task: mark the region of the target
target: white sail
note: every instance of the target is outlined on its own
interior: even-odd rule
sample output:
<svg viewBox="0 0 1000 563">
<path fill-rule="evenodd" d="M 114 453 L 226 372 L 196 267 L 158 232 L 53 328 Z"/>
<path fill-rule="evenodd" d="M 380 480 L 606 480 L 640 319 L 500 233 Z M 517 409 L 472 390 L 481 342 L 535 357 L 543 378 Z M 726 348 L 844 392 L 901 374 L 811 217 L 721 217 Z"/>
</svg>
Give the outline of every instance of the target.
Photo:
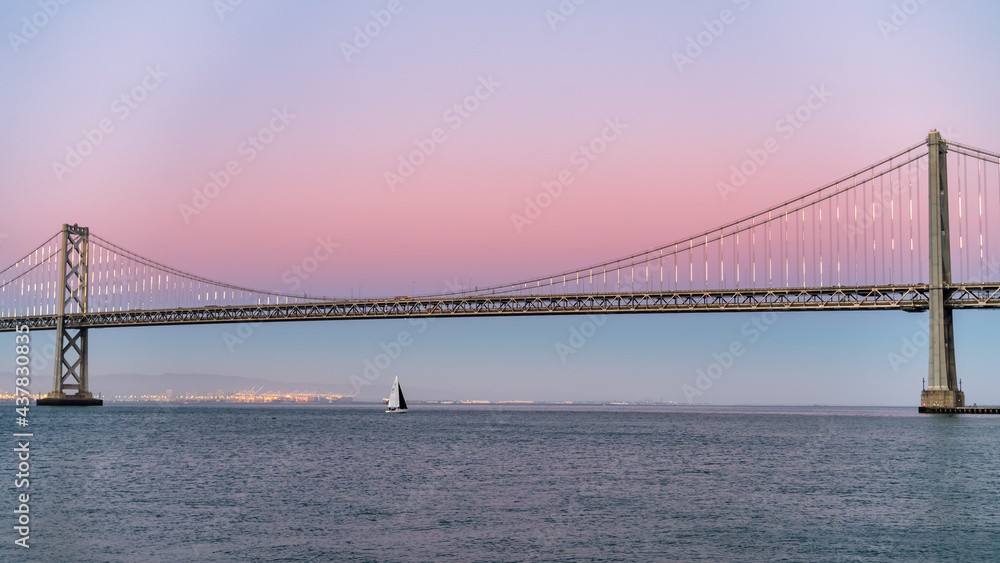
<svg viewBox="0 0 1000 563">
<path fill-rule="evenodd" d="M 399 388 L 398 375 L 394 382 L 390 393 L 388 405 L 388 410 L 395 410 L 399 408 Z"/>
<path fill-rule="evenodd" d="M 392 412 L 403 413 L 407 412 L 407 406 L 400 387 L 398 379 L 396 375 L 390 394 L 386 412 Z"/>
</svg>

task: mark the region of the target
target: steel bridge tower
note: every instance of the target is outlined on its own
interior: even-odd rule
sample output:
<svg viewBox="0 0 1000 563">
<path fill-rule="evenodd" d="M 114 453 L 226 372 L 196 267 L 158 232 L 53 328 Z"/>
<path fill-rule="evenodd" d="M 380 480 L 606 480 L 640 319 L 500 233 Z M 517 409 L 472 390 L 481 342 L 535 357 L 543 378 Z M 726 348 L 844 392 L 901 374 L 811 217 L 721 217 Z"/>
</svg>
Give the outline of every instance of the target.
<svg viewBox="0 0 1000 563">
<path fill-rule="evenodd" d="M 101 399 L 95 399 L 89 391 L 87 370 L 88 362 L 88 329 L 72 319 L 67 323 L 67 315 L 87 313 L 88 283 L 88 262 L 89 228 L 63 224 L 57 293 L 57 344 L 54 370 L 53 391 L 37 401 L 37 405 L 67 406 L 91 406 L 104 404 Z M 75 394 L 67 395 L 66 390 L 76 390 Z"/>
<path fill-rule="evenodd" d="M 947 145 L 935 129 L 928 137 L 929 207 L 929 329 L 929 364 L 928 385 L 921 395 L 921 407 L 961 407 L 965 405 L 964 392 L 958 389 L 954 341 L 952 308 L 946 304 L 951 292 L 948 288 L 951 283 L 951 269 L 947 166 Z"/>
</svg>

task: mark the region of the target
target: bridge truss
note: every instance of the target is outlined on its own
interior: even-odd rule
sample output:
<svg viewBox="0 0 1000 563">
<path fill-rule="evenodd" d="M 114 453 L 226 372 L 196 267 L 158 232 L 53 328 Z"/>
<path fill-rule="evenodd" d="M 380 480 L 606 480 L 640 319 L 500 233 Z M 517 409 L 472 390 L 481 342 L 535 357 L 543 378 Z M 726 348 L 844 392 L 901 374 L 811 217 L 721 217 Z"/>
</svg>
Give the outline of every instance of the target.
<svg viewBox="0 0 1000 563">
<path fill-rule="evenodd" d="M 589 314 L 841 310 L 900 310 L 925 313 L 929 306 L 929 287 L 925 284 L 913 285 L 836 288 L 786 288 L 731 290 L 536 295 L 532 296 L 464 296 L 347 300 L 271 305 L 206 306 L 194 308 L 114 311 L 66 316 L 67 326 L 85 326 L 93 328 L 284 321 L 501 316 Z M 949 286 L 948 306 L 954 309 L 1000 308 L 1000 283 L 988 284 L 958 284 Z M 0 319 L 0 331 L 9 331 L 21 324 L 35 330 L 56 329 L 58 315 L 38 315 L 13 319 Z"/>
</svg>

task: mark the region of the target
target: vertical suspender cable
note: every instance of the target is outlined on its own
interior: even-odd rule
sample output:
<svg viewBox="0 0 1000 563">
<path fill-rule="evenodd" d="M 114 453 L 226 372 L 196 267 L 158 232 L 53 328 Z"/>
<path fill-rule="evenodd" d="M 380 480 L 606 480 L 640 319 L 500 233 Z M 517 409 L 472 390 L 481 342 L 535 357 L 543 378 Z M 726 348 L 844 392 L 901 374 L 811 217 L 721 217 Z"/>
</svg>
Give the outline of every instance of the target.
<svg viewBox="0 0 1000 563">
<path fill-rule="evenodd" d="M 798 249 L 801 255 L 802 269 L 801 279 L 802 287 L 806 287 L 806 243 L 805 245 L 806 229 L 805 210 L 804 208 L 800 210 L 801 218 L 801 224 L 799 229 L 800 235 L 800 248 Z"/>
<path fill-rule="evenodd" d="M 854 238 L 853 242 L 854 266 L 854 286 L 858 286 L 863 285 L 859 282 L 858 275 L 858 271 L 859 267 L 858 263 L 859 251 L 859 244 L 860 234 L 857 227 L 857 217 L 858 213 L 857 200 L 858 188 L 856 185 L 851 191 L 851 201 L 853 209 L 853 214 Z"/>
<path fill-rule="evenodd" d="M 834 216 L 831 221 L 830 228 L 831 262 L 833 259 L 833 255 L 836 254 L 836 286 L 839 287 L 841 283 L 840 248 L 840 239 L 841 235 L 840 222 L 840 206 L 841 194 L 837 194 L 833 199 L 835 209 Z M 833 276 L 831 273 L 831 285 L 833 285 Z"/>
<path fill-rule="evenodd" d="M 693 290 L 693 238 L 689 242 L 688 260 L 689 262 L 689 290 Z"/>
<path fill-rule="evenodd" d="M 959 259 L 959 275 L 961 280 L 965 282 L 964 269 L 964 246 L 963 229 L 964 217 L 962 208 L 963 200 L 963 168 L 967 165 L 967 161 L 960 153 L 958 156 L 958 211 Z"/>
<path fill-rule="evenodd" d="M 980 267 L 980 282 L 986 281 L 985 260 L 986 251 L 985 246 L 985 238 L 984 234 L 986 230 L 984 220 L 984 189 L 982 160 L 977 161 L 977 185 L 979 209 L 979 227 L 980 257 L 979 261 Z"/>
<path fill-rule="evenodd" d="M 719 254 L 720 268 L 719 273 L 720 287 L 723 289 L 727 288 L 725 284 L 724 255 L 724 234 L 720 229 L 719 246 Z"/>
<path fill-rule="evenodd" d="M 914 218 L 912 183 L 911 171 L 913 163 L 907 165 L 906 169 L 907 173 L 907 186 L 909 218 L 908 222 L 909 246 L 909 266 L 910 264 L 909 279 L 909 283 L 917 283 L 919 279 L 914 261 L 916 256 L 914 245 L 914 237 L 913 230 L 916 222 Z"/>
<path fill-rule="evenodd" d="M 786 289 L 788 286 L 788 269 L 787 246 L 788 235 L 787 214 L 787 206 L 784 210 L 784 225 L 782 229 L 782 234 L 783 240 L 780 246 L 781 254 L 781 260 L 784 272 L 784 282 Z"/>
<path fill-rule="evenodd" d="M 708 234 L 705 237 L 703 256 L 705 261 L 704 266 L 704 282 L 706 289 L 708 286 L 708 278 L 709 280 L 708 269 L 709 256 L 708 245 Z"/>
<path fill-rule="evenodd" d="M 768 220 L 766 225 L 767 229 L 767 239 L 765 249 L 766 258 L 768 265 L 768 288 L 773 287 L 773 243 L 772 230 L 773 226 L 772 213 L 770 210 L 768 213 Z"/>
<path fill-rule="evenodd" d="M 817 241 L 818 237 L 818 245 L 819 251 L 818 255 L 819 261 L 819 278 L 817 287 L 824 287 L 823 278 L 823 256 L 822 231 L 823 207 L 822 209 L 823 201 L 821 197 L 818 209 L 819 216 L 818 219 L 818 223 L 816 227 L 816 231 L 819 235 L 814 238 L 814 260 L 816 255 Z"/>
<path fill-rule="evenodd" d="M 914 222 L 917 232 L 915 239 L 915 244 L 916 250 L 915 254 L 917 263 L 917 267 L 919 274 L 916 281 L 924 281 L 923 276 L 924 269 L 922 263 L 923 254 L 922 253 L 922 227 L 923 223 L 920 208 L 920 202 L 922 198 L 922 194 L 918 192 L 915 201 L 916 212 L 915 214 L 916 218 Z M 915 189 L 920 190 L 922 185 L 920 174 L 920 169 L 919 164 L 915 164 L 916 176 Z"/>
</svg>

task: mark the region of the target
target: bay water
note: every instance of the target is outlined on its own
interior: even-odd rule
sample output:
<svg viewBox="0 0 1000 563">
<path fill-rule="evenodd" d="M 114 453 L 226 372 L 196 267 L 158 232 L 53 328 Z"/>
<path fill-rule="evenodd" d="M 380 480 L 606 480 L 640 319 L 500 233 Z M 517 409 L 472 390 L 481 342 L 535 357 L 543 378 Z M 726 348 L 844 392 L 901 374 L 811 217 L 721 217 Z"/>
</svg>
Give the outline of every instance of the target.
<svg viewBox="0 0 1000 563">
<path fill-rule="evenodd" d="M 919 415 L 915 408 L 412 405 L 410 413 L 390 415 L 379 405 L 108 405 L 96 408 L 31 408 L 30 549 L 14 546 L 15 498 L 16 440 L 0 460 L 8 477 L 6 535 L 0 561 L 90 562 L 269 561 L 996 561 L 1000 555 L 1000 417 Z"/>
</svg>

